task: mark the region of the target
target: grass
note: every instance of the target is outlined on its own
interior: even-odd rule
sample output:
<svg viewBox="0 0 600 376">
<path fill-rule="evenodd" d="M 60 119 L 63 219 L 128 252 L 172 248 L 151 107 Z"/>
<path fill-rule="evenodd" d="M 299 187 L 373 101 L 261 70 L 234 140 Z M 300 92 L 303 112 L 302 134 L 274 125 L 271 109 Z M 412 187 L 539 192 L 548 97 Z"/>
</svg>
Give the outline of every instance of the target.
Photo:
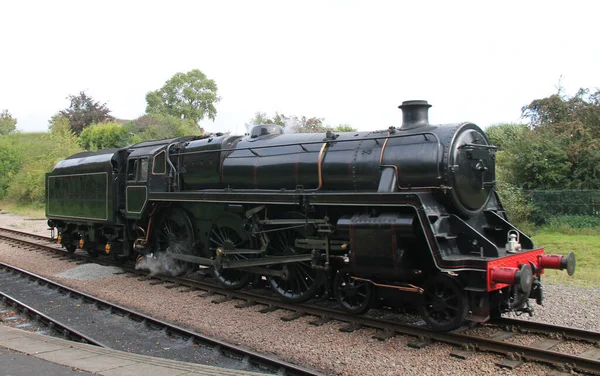
<svg viewBox="0 0 600 376">
<path fill-rule="evenodd" d="M 576 270 L 574 276 L 570 277 L 567 275 L 566 271 L 546 270 L 545 274 L 546 280 L 552 283 L 569 284 L 573 284 L 586 287 L 598 287 L 600 284 L 600 236 L 596 235 L 578 234 L 570 235 L 542 230 L 532 237 L 534 244 L 538 247 L 544 247 L 546 254 L 567 254 L 572 251 L 576 257 Z"/>
<path fill-rule="evenodd" d="M 23 216 L 34 219 L 41 219 L 45 218 L 45 207 L 42 205 L 21 205 L 8 201 L 2 201 L 0 204 L 0 208 L 1 212 L 5 213 L 9 213 Z"/>
</svg>

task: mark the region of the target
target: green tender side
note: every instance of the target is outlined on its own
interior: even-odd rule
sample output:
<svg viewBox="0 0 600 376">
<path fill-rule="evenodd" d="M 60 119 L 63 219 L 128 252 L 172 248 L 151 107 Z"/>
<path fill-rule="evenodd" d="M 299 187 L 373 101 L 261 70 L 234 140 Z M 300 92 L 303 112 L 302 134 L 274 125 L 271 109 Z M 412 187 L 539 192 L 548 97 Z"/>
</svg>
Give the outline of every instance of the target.
<svg viewBox="0 0 600 376">
<path fill-rule="evenodd" d="M 105 221 L 109 220 L 108 172 L 98 172 L 97 173 L 47 176 L 47 217 L 64 217 L 93 220 Z"/>
</svg>

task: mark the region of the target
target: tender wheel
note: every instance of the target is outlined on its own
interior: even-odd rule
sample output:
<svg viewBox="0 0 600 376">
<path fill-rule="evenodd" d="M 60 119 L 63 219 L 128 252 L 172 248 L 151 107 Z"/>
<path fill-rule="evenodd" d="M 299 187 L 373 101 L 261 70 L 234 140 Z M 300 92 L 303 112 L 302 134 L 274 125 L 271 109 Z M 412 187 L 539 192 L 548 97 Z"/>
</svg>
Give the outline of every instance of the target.
<svg viewBox="0 0 600 376">
<path fill-rule="evenodd" d="M 366 281 L 358 280 L 353 279 L 349 273 L 341 271 L 339 271 L 334 278 L 334 294 L 337 301 L 344 310 L 352 314 L 360 314 L 365 312 L 371 307 L 374 296 L 374 290 L 372 284 Z"/>
<path fill-rule="evenodd" d="M 194 244 L 194 232 L 192 223 L 186 211 L 180 208 L 175 208 L 166 212 L 159 218 L 157 226 L 153 232 L 153 239 L 152 246 L 156 257 L 160 258 L 162 253 L 168 257 L 159 263 L 162 271 L 173 275 L 179 275 L 184 273 L 190 268 L 190 264 L 170 258 L 168 256 L 172 254 L 183 254 L 192 255 Z"/>
<path fill-rule="evenodd" d="M 242 248 L 248 248 L 250 243 L 247 235 L 242 228 L 242 222 L 241 218 L 230 216 L 218 218 L 214 223 L 209 237 L 208 248 L 208 257 L 215 257 L 217 248 L 229 249 Z M 213 270 L 213 274 L 222 285 L 228 289 L 238 289 L 244 287 L 249 281 L 252 275 L 250 273 L 235 269 L 221 269 L 217 267 Z M 246 259 L 245 255 L 231 255 L 226 257 L 230 260 L 235 260 Z"/>
<path fill-rule="evenodd" d="M 77 248 L 76 246 L 71 244 L 66 244 L 68 245 L 64 245 L 65 248 L 69 255 L 70 254 L 74 254 Z"/>
<path fill-rule="evenodd" d="M 462 287 L 455 278 L 443 275 L 438 275 L 428 280 L 425 284 L 424 290 L 419 307 L 420 314 L 427 324 L 435 330 L 446 331 L 455 329 L 463 323 L 468 311 L 468 301 Z"/>
<path fill-rule="evenodd" d="M 296 303 L 304 302 L 312 298 L 316 293 L 325 280 L 325 274 L 321 271 L 313 269 L 310 261 L 306 262 L 298 262 L 272 266 L 271 268 L 285 271 L 285 277 L 273 276 L 269 276 L 269 282 L 272 288 L 283 300 Z M 305 228 L 299 228 L 297 229 L 290 229 L 273 232 L 270 234 L 269 254 L 279 256 L 286 256 L 306 253 L 307 250 L 295 248 L 295 240 L 297 236 L 306 237 L 309 230 Z"/>
<path fill-rule="evenodd" d="M 89 257 L 94 258 L 98 257 L 99 255 L 98 251 L 92 248 L 88 248 L 84 250 L 87 252 L 87 253 Z"/>
</svg>

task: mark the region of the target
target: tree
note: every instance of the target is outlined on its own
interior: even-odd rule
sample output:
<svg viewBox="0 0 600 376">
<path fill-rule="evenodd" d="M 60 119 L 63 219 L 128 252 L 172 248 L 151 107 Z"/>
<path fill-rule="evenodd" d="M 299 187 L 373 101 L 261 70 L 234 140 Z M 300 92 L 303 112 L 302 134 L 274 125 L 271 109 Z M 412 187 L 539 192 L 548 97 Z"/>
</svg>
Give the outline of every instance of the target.
<svg viewBox="0 0 600 376">
<path fill-rule="evenodd" d="M 129 134 L 126 128 L 115 122 L 102 122 L 104 123 L 93 124 L 82 131 L 79 138 L 79 142 L 80 146 L 87 150 L 94 151 L 107 148 L 118 148 L 126 146 L 129 144 Z"/>
<path fill-rule="evenodd" d="M 16 129 L 17 119 L 13 118 L 11 114 L 9 113 L 7 109 L 4 109 L 0 114 L 0 136 L 6 135 L 11 133 L 15 131 Z"/>
<path fill-rule="evenodd" d="M 148 140 L 152 140 L 172 138 L 193 135 L 202 135 L 205 131 L 197 125 L 195 121 L 188 119 L 182 119 L 177 117 L 159 114 L 144 115 L 126 124 L 125 128 L 133 135 L 130 142 L 135 143 Z"/>
<path fill-rule="evenodd" d="M 339 125 L 332 130 L 335 132 L 356 132 L 357 130 L 357 129 L 347 124 L 341 124 Z"/>
<path fill-rule="evenodd" d="M 81 91 L 78 96 L 70 95 L 66 98 L 70 100 L 70 107 L 58 113 L 68 119 L 70 124 L 71 128 L 77 135 L 81 133 L 83 129 L 92 124 L 115 120 L 109 114 L 111 111 L 107 108 L 106 103 L 102 103 L 95 101 L 83 91 Z"/>
<path fill-rule="evenodd" d="M 177 73 L 163 85 L 160 89 L 147 93 L 146 97 L 147 105 L 146 112 L 149 114 L 162 114 L 192 120 L 197 123 L 207 116 L 214 121 L 217 112 L 214 105 L 219 102 L 221 98 L 217 94 L 217 86 L 214 80 L 210 79 L 198 69 L 195 69 L 186 73 Z"/>
<path fill-rule="evenodd" d="M 303 116 L 299 117 L 294 115 L 290 116 L 286 116 L 277 112 L 270 118 L 265 112 L 256 112 L 253 118 L 248 123 L 244 124 L 249 132 L 253 126 L 261 124 L 274 124 L 279 125 L 285 128 L 287 132 L 298 133 L 323 133 L 328 131 L 341 132 L 355 132 L 356 129 L 346 124 L 341 124 L 334 128 L 328 125 L 323 125 L 324 118 L 310 117 Z"/>
<path fill-rule="evenodd" d="M 600 189 L 600 90 L 590 93 L 590 89 L 581 89 L 573 96 L 564 95 L 560 86 L 558 92 L 546 98 L 537 99 L 522 108 L 522 114 L 524 118 L 529 119 L 533 131 L 550 138 L 562 140 L 562 147 L 571 166 L 568 176 L 566 186 L 557 188 L 588 189 Z"/>
<path fill-rule="evenodd" d="M 506 147 L 510 147 L 510 145 L 522 138 L 529 130 L 528 126 L 525 124 L 512 124 L 500 124 L 489 126 L 485 131 L 492 145 L 496 146 L 501 150 Z"/>
<path fill-rule="evenodd" d="M 6 195 L 9 186 L 14 177 L 18 172 L 20 170 L 23 163 L 24 156 L 24 152 L 18 143 L 15 143 L 15 139 L 10 139 L 14 136 L 0 138 L 0 199 L 3 199 Z"/>
</svg>

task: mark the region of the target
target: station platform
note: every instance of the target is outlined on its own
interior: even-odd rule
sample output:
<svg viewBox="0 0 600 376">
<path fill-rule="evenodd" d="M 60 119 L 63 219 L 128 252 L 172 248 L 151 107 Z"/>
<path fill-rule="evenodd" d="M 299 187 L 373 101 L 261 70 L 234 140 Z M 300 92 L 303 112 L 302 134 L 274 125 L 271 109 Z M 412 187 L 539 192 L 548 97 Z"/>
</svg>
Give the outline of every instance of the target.
<svg viewBox="0 0 600 376">
<path fill-rule="evenodd" d="M 9 375 L 13 376 L 26 375 L 91 375 L 124 376 L 142 375 L 147 376 L 178 376 L 213 375 L 217 376 L 264 375 L 260 373 L 227 369 L 199 364 L 182 362 L 134 354 L 66 340 L 5 326 L 0 325 L 0 376 Z"/>
</svg>

